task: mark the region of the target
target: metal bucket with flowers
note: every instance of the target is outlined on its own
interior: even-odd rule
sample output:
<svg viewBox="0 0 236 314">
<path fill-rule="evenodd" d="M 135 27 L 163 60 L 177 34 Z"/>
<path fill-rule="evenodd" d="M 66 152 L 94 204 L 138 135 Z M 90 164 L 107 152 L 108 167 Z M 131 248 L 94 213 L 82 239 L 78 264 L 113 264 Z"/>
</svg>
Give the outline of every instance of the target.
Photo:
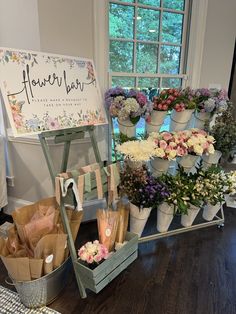
<svg viewBox="0 0 236 314">
<path fill-rule="evenodd" d="M 133 89 L 129 90 L 129 91 L 124 89 L 120 87 L 116 87 L 108 90 L 105 94 L 105 100 L 109 113 L 112 118 L 117 118 L 120 132 L 128 138 L 132 138 L 136 136 L 136 126 L 141 116 L 144 116 L 147 108 L 148 101 L 146 96 L 141 92 L 137 90 Z"/>
<path fill-rule="evenodd" d="M 195 111 L 196 105 L 192 96 L 190 92 L 191 91 L 186 89 L 181 91 L 180 91 L 178 96 L 174 102 L 173 105 L 173 109 L 171 115 L 170 131 L 179 131 L 187 129 L 188 124 L 191 119 L 193 112 Z"/>
<path fill-rule="evenodd" d="M 149 134 L 153 132 L 158 132 L 160 129 L 168 112 L 168 111 L 172 109 L 172 105 L 178 96 L 180 92 L 176 89 L 164 89 L 166 90 L 162 90 L 159 96 L 155 96 L 153 97 L 153 101 L 150 107 L 148 108 L 146 116 L 146 133 Z"/>
</svg>

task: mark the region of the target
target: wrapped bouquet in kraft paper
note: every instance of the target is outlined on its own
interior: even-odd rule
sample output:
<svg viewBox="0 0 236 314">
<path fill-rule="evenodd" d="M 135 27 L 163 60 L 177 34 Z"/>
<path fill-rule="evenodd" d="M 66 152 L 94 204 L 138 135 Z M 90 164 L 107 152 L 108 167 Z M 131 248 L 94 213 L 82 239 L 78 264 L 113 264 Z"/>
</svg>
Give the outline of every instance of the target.
<svg viewBox="0 0 236 314">
<path fill-rule="evenodd" d="M 0 256 L 11 278 L 15 281 L 28 281 L 36 279 L 48 274 L 62 265 L 67 258 L 69 252 L 67 246 L 67 236 L 62 225 L 58 207 L 55 197 L 44 199 L 32 204 L 15 210 L 12 215 L 14 222 L 14 226 L 8 230 L 7 238 L 0 238 Z M 67 216 L 73 235 L 73 240 L 75 240 L 79 229 L 82 217 L 82 211 L 78 212 L 67 208 Z"/>
</svg>

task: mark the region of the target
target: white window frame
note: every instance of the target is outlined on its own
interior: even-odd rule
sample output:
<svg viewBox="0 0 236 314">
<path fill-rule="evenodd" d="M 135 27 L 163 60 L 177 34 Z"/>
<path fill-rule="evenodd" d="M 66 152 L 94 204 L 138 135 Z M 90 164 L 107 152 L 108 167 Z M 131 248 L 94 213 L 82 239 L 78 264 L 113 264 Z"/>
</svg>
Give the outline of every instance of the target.
<svg viewBox="0 0 236 314">
<path fill-rule="evenodd" d="M 194 88 L 198 88 L 200 83 L 201 69 L 203 54 L 206 23 L 208 4 L 208 0 L 192 0 L 191 20 L 189 37 L 188 52 L 186 68 L 186 73 L 182 75 L 185 80 L 185 86 L 190 86 Z M 108 47 L 109 47 L 108 24 L 108 10 L 109 0 L 93 0 L 94 18 L 94 59 L 97 70 L 102 92 L 104 92 L 110 85 L 110 81 L 108 68 L 109 60 Z M 146 77 L 152 77 L 152 74 L 147 74 Z M 166 75 L 167 77 L 171 77 L 170 75 Z M 138 74 L 139 77 L 143 75 Z"/>
<path fill-rule="evenodd" d="M 185 85 L 185 81 L 186 77 L 185 71 L 186 63 L 185 65 L 186 45 L 186 31 L 188 23 L 189 16 L 188 12 L 189 12 L 188 4 L 192 1 L 187 1 L 187 3 L 184 10 L 166 9 L 162 7 L 162 0 L 160 0 L 160 7 L 155 7 L 138 3 L 122 2 L 116 0 L 112 0 L 112 4 L 113 3 L 126 6 L 134 7 L 135 16 L 134 25 L 134 39 L 114 38 L 110 38 L 110 41 L 114 40 L 126 42 L 133 42 L 134 46 L 133 61 L 133 72 L 109 72 L 109 86 L 111 86 L 111 81 L 113 76 L 119 77 L 131 77 L 135 79 L 135 88 L 139 87 L 138 86 L 138 80 L 140 77 L 155 78 L 159 78 L 159 86 L 162 87 L 162 78 L 173 78 L 182 79 L 182 87 L 186 86 Z M 184 16 L 183 21 L 182 38 L 181 43 L 174 43 L 158 41 L 137 40 L 137 14 L 138 8 L 151 9 L 160 12 L 160 35 L 162 32 L 162 20 L 163 12 L 167 12 L 181 14 Z M 158 68 L 157 73 L 140 73 L 136 72 L 136 59 L 137 55 L 136 51 L 137 43 L 154 44 L 158 46 L 158 50 L 157 65 Z M 161 45 L 180 47 L 181 52 L 180 53 L 179 74 L 173 74 L 175 75 L 160 73 L 160 50 Z M 109 6 L 109 0 L 108 3 Z"/>
</svg>

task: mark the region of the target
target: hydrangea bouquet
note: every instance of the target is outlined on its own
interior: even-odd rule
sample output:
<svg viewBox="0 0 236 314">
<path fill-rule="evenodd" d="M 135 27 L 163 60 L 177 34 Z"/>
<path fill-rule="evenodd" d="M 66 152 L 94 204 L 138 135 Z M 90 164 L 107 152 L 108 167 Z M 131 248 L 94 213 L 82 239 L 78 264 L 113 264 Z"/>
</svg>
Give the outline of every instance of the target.
<svg viewBox="0 0 236 314">
<path fill-rule="evenodd" d="M 116 87 L 108 90 L 105 94 L 105 102 L 110 114 L 113 118 L 117 117 L 121 121 L 129 119 L 135 125 L 143 114 L 144 116 L 147 108 L 148 101 L 147 97 L 141 92 L 139 90 L 131 89 L 129 91 L 124 89 L 120 87 Z"/>
<path fill-rule="evenodd" d="M 191 93 L 197 105 L 197 110 L 200 112 L 208 112 L 212 114 L 215 112 L 221 112 L 227 109 L 229 99 L 228 98 L 226 90 L 222 89 L 215 89 L 199 88 L 201 89 L 192 90 Z"/>
</svg>

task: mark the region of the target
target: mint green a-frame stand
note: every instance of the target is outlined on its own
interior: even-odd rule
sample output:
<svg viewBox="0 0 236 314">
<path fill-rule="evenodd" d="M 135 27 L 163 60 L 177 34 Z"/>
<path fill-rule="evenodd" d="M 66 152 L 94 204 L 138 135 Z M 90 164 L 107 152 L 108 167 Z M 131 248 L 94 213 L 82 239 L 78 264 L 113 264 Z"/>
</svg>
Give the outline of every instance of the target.
<svg viewBox="0 0 236 314">
<path fill-rule="evenodd" d="M 63 151 L 60 171 L 59 173 L 65 172 L 67 171 L 68 161 L 70 149 L 71 142 L 75 140 L 83 139 L 87 131 L 90 137 L 92 146 L 94 151 L 96 162 L 101 163 L 101 157 L 98 148 L 94 132 L 95 127 L 93 126 L 85 126 L 79 127 L 60 130 L 42 132 L 39 136 L 39 138 L 43 151 L 52 181 L 53 187 L 55 187 L 55 179 L 58 174 L 54 167 L 54 163 L 49 150 L 47 139 L 54 138 L 54 144 L 64 143 L 64 147 Z M 70 228 L 69 223 L 66 212 L 64 202 L 64 198 L 62 197 L 60 209 L 61 216 L 64 228 L 68 236 L 68 244 L 76 278 L 80 294 L 82 298 L 86 298 L 87 296 L 84 285 L 82 281 L 78 272 L 78 267 L 77 256 L 75 247 Z"/>
<path fill-rule="evenodd" d="M 90 125 L 88 126 L 84 126 L 66 129 L 51 131 L 42 132 L 39 136 L 39 138 L 43 151 L 49 171 L 51 178 L 53 186 L 55 186 L 55 177 L 57 176 L 58 172 L 55 170 L 54 163 L 51 156 L 47 142 L 47 139 L 54 137 L 54 143 L 57 144 L 64 143 L 63 155 L 61 164 L 60 173 L 66 172 L 67 168 L 70 149 L 71 142 L 75 140 L 83 139 L 87 131 L 90 137 L 92 146 L 94 151 L 96 162 L 101 163 L 101 157 L 98 148 L 94 132 L 96 126 Z"/>
</svg>

